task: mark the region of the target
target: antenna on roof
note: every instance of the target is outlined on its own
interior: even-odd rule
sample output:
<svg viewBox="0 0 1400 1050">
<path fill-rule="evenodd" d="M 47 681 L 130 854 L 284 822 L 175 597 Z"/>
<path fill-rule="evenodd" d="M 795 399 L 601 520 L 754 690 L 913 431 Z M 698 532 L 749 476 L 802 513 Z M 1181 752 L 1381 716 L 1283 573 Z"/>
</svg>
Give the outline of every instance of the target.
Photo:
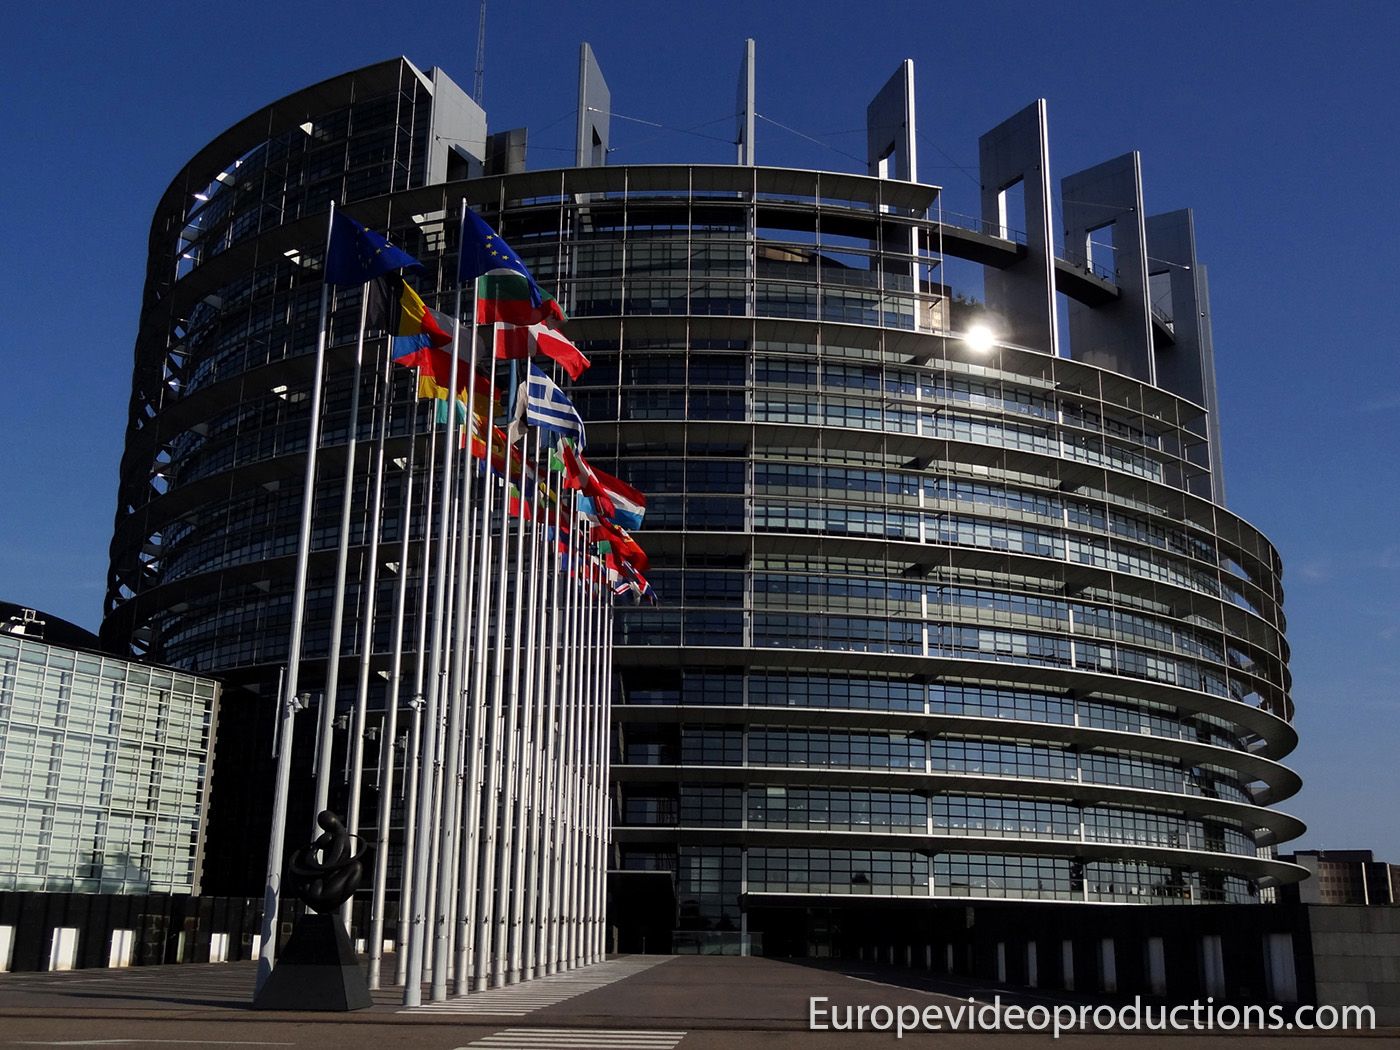
<svg viewBox="0 0 1400 1050">
<path fill-rule="evenodd" d="M 476 58 L 473 87 L 473 97 L 479 106 L 483 105 L 484 87 L 485 45 L 487 0 L 481 0 L 480 4 L 478 29 Z"/>
</svg>

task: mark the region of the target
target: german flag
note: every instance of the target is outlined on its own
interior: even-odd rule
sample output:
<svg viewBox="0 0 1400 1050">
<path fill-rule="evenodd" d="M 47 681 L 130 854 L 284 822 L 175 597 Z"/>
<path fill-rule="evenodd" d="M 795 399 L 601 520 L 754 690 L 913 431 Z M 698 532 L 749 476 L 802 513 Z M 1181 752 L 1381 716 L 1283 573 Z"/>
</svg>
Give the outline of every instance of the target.
<svg viewBox="0 0 1400 1050">
<path fill-rule="evenodd" d="M 418 396 L 425 399 L 432 398 L 444 403 L 448 400 L 451 375 L 451 351 L 425 345 L 395 358 L 394 363 L 404 367 L 419 369 L 418 386 Z M 474 376 L 475 389 L 480 403 L 484 404 L 488 395 L 494 393 L 493 401 L 495 408 L 499 409 L 503 392 L 499 387 L 493 391 L 488 378 L 477 371 Z M 464 419 L 468 377 L 472 370 L 468 361 L 458 358 L 458 384 L 457 397 L 463 404 L 459 409 L 459 417 Z"/>
</svg>

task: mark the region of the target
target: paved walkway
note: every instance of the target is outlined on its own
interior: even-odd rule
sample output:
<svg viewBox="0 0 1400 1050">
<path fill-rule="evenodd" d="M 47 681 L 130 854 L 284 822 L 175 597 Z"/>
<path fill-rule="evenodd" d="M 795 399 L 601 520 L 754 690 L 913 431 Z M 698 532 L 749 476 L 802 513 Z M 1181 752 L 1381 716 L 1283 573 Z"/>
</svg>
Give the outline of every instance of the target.
<svg viewBox="0 0 1400 1050">
<path fill-rule="evenodd" d="M 667 961 L 669 956 L 630 956 L 499 988 L 454 997 L 438 1002 L 425 1002 L 422 1006 L 398 1011 L 402 1014 L 522 1016 L 613 984 Z"/>
<path fill-rule="evenodd" d="M 469 1044 L 470 1050 L 672 1050 L 688 1033 L 679 1031 L 600 1029 L 527 1028 L 510 1028 L 473 1041 Z"/>
<path fill-rule="evenodd" d="M 260 1012 L 250 1009 L 255 964 L 243 963 L 0 975 L 0 1050 L 8 1046 L 191 1046 L 288 1047 L 305 1050 L 615 1050 L 807 1050 L 815 1042 L 850 1050 L 898 1045 L 892 1032 L 808 1031 L 809 1001 L 823 995 L 834 1005 L 967 1007 L 969 996 L 984 1004 L 1000 993 L 1004 1002 L 1052 1002 L 1048 992 L 1018 995 L 914 971 L 863 964 L 799 965 L 766 958 L 624 956 L 565 974 L 409 1010 L 402 1009 L 402 988 L 380 990 L 371 1009 L 352 1013 Z M 1400 1046 L 1400 1033 L 1394 1030 L 1330 1035 L 1215 1033 L 1166 1036 L 1070 1034 L 1056 1042 L 1048 1035 L 1016 1035 L 1016 1049 L 1104 1050 L 1130 1039 L 1134 1046 L 1160 1043 L 1177 1050 L 1238 1050 L 1241 1036 L 1249 1039 L 1248 1050 L 1323 1048 L 1335 1050 L 1341 1038 L 1364 1038 L 1373 1046 Z M 1008 1033 L 961 1032 L 957 1050 L 1005 1048 Z M 912 1037 L 919 1046 L 952 1034 L 945 1032 Z"/>
</svg>

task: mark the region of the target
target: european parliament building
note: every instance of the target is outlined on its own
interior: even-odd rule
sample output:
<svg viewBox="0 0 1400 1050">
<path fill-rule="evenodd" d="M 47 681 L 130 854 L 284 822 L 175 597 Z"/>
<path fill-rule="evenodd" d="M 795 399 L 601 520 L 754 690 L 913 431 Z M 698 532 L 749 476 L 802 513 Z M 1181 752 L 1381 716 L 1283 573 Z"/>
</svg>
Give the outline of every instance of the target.
<svg viewBox="0 0 1400 1050">
<path fill-rule="evenodd" d="M 1045 102 L 1037 101 L 980 137 L 980 198 L 945 212 L 943 191 L 918 179 L 913 63 L 904 63 L 869 103 L 866 172 L 799 170 L 756 163 L 752 47 L 742 63 L 735 164 L 606 165 L 612 100 L 588 46 L 581 52 L 576 159 L 569 168 L 529 169 L 523 129 L 489 132 L 485 113 L 444 73 L 394 59 L 319 83 L 266 106 L 209 142 L 176 177 L 155 209 L 103 628 L 106 644 L 225 680 L 204 876 L 208 892 L 257 893 L 263 864 L 240 844 L 266 842 L 268 743 L 287 640 L 326 214 L 332 200 L 428 264 L 417 285 L 432 306 L 450 309 L 458 201 L 476 206 L 568 310 L 571 334 L 593 362 L 572 393 L 587 421 L 590 459 L 649 494 L 644 540 L 661 606 L 617 612 L 611 867 L 671 880 L 675 948 L 820 955 L 855 948 L 872 923 L 905 930 L 997 900 L 1078 905 L 1254 904 L 1305 873 L 1274 855 L 1303 825 L 1275 807 L 1301 786 L 1282 761 L 1296 745 L 1278 554 L 1261 532 L 1226 509 L 1207 282 L 1189 211 L 1148 214 L 1136 152 L 1052 179 Z M 305 682 L 325 676 L 339 474 L 318 485 Z M 322 460 L 335 463 L 372 422 L 347 418 L 356 307 L 333 312 Z M 390 457 L 406 450 L 413 391 L 398 377 Z M 347 630 L 341 682 L 353 683 L 361 632 Z M 372 630 L 371 665 L 388 664 L 388 621 Z M 391 608 L 396 566 L 386 567 L 378 609 Z M 385 504 L 399 500 L 404 478 L 390 475 Z M 369 551 L 361 545 L 350 564 L 363 579 Z M 933 950 L 924 931 L 899 950 Z M 347 617 L 365 600 L 351 579 Z"/>
</svg>

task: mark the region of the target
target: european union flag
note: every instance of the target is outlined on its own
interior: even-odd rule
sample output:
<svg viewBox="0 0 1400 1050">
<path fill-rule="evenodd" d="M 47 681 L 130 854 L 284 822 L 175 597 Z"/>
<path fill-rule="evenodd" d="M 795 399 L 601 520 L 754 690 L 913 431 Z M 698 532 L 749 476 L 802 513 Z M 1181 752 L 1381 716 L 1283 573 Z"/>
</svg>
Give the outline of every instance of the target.
<svg viewBox="0 0 1400 1050">
<path fill-rule="evenodd" d="M 468 207 L 462 230 L 458 277 L 459 283 L 464 284 L 491 272 L 513 272 L 524 276 L 528 282 L 531 305 L 537 307 L 542 304 L 542 294 L 532 274 L 513 249 L 478 215 Z"/>
<path fill-rule="evenodd" d="M 324 270 L 325 283 L 335 285 L 351 285 L 364 284 L 382 275 L 401 268 L 421 271 L 424 267 L 414 257 L 389 243 L 384 236 L 368 228 L 338 210 L 333 217 Z"/>
</svg>

